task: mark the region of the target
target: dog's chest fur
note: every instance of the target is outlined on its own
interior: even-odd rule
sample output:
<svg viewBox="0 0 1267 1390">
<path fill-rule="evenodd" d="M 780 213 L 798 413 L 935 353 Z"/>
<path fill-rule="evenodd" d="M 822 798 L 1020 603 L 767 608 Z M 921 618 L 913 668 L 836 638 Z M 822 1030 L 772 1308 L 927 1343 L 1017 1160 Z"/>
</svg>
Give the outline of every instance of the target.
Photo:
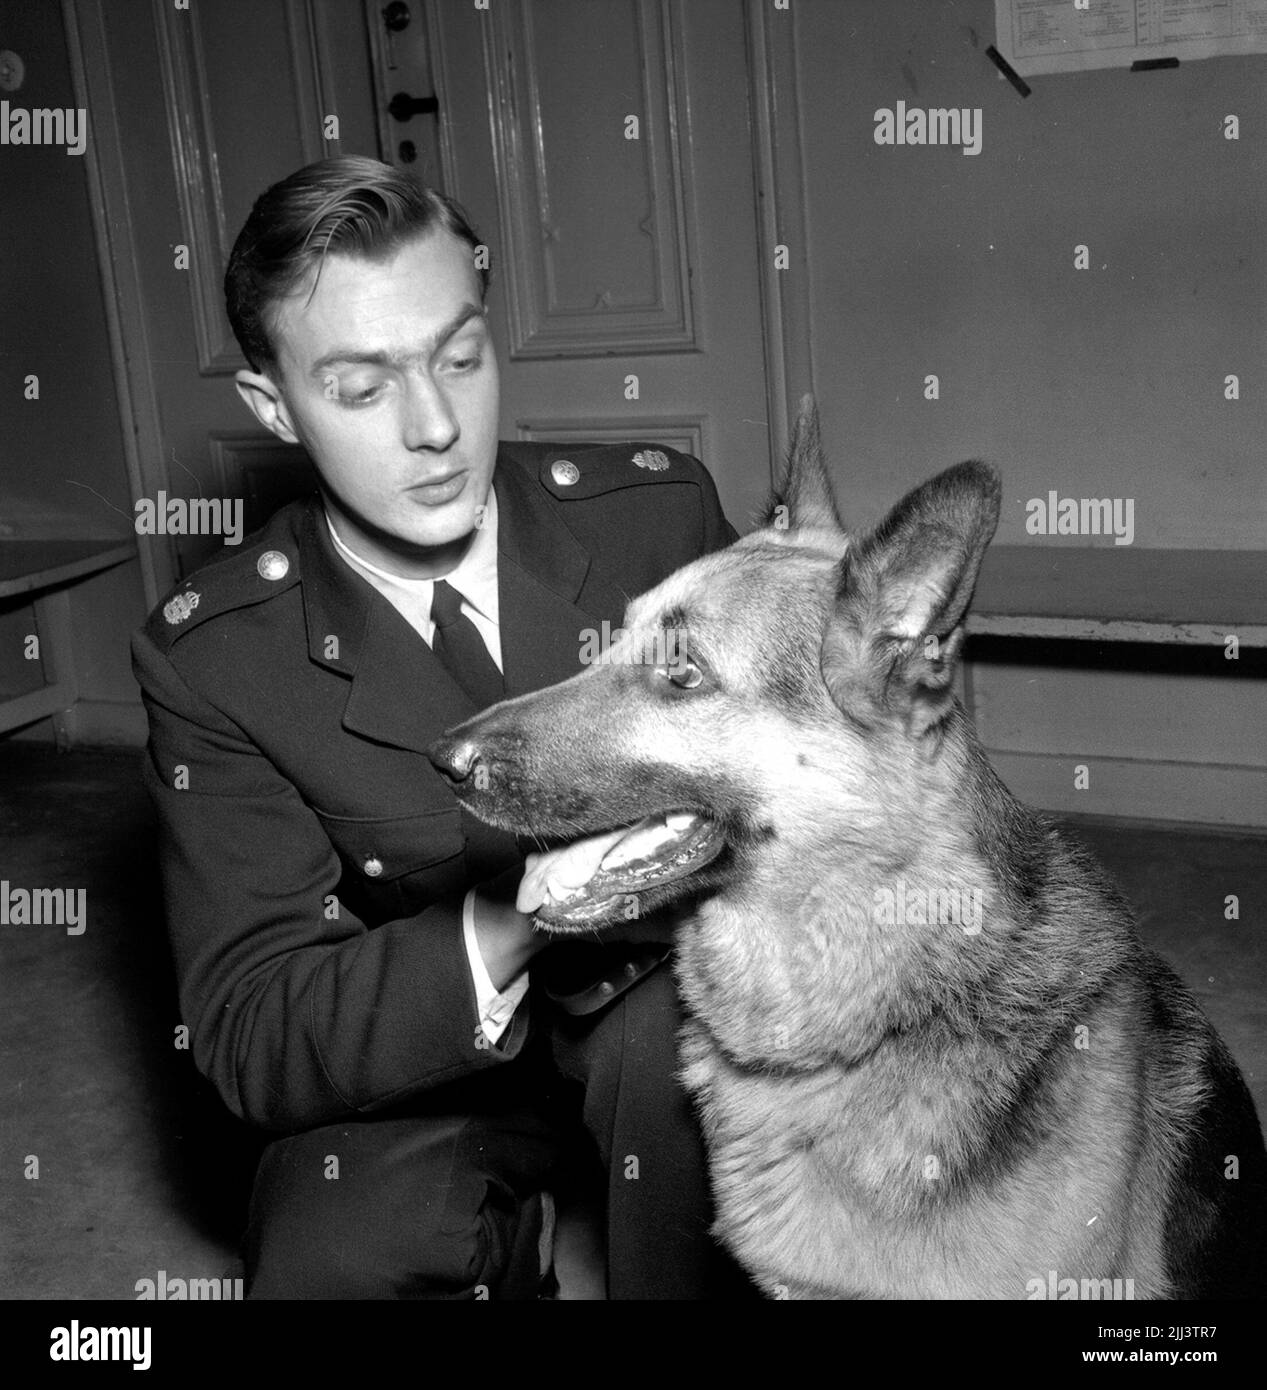
<svg viewBox="0 0 1267 1390">
<path fill-rule="evenodd" d="M 683 1078 L 700 1111 L 708 1144 L 717 1218 L 716 1233 L 774 1298 L 1025 1298 L 1028 1282 L 1049 1277 L 1110 1279 L 1129 1268 L 1138 1298 L 1165 1294 L 1157 1211 L 1141 1209 L 1136 1190 L 1141 1160 L 1138 1080 L 1121 1067 L 1131 1054 L 1132 998 L 1099 1000 L 1094 1019 L 1097 1048 L 1087 1053 L 1063 1048 L 1043 1065 L 1043 1097 L 1029 1108 L 1048 1118 L 1041 1130 L 1028 1129 L 1026 1106 L 1009 1107 L 1009 1095 L 1020 1093 L 1014 1073 L 998 1069 L 996 1039 L 945 1050 L 914 1037 L 876 1047 L 855 1062 L 772 1070 L 734 1063 L 698 1018 L 689 1022 L 682 1038 Z M 685 998 L 697 997 L 689 949 L 678 965 Z M 715 980 L 707 992 L 712 1009 L 719 1003 Z M 748 974 L 730 961 L 732 980 Z"/>
</svg>

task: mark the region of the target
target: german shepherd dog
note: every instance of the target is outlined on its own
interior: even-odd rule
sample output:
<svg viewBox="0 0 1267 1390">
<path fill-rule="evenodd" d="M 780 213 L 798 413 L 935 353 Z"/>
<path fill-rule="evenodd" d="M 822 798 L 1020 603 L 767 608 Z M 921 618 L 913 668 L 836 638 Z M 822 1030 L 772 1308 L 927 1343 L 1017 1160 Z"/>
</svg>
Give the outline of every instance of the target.
<svg viewBox="0 0 1267 1390">
<path fill-rule="evenodd" d="M 854 538 L 841 527 L 819 448 L 816 414 L 808 397 L 795 431 L 785 481 L 759 529 L 725 550 L 692 563 L 630 603 L 622 630 L 600 660 L 561 685 L 499 704 L 452 730 L 431 751 L 466 806 L 491 824 L 565 847 L 532 859 L 519 900 L 550 933 L 589 932 L 685 900 L 674 965 L 688 1020 L 681 1038 L 682 1078 L 701 1115 L 717 1212 L 715 1234 L 771 1298 L 1264 1297 L 1267 1254 L 1267 1160 L 1253 1102 L 1230 1054 L 1174 972 L 1136 938 L 1128 905 L 1085 851 L 1047 818 L 1017 804 L 991 768 L 952 687 L 977 572 L 999 518 L 1000 478 L 979 462 L 957 465 L 908 493 L 875 531 Z"/>
</svg>

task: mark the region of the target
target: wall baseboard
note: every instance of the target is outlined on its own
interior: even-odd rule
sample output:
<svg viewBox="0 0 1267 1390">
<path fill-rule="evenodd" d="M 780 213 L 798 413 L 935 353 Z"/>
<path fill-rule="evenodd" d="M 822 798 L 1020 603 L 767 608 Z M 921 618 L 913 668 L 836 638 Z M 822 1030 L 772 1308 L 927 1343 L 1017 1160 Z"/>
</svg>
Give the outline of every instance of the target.
<svg viewBox="0 0 1267 1390">
<path fill-rule="evenodd" d="M 142 702 L 80 699 L 63 717 L 68 746 L 72 748 L 101 747 L 115 747 L 144 748 L 148 737 L 148 723 Z M 51 719 L 42 719 L 13 734 L 14 739 L 22 742 L 53 743 L 59 742 Z"/>
</svg>

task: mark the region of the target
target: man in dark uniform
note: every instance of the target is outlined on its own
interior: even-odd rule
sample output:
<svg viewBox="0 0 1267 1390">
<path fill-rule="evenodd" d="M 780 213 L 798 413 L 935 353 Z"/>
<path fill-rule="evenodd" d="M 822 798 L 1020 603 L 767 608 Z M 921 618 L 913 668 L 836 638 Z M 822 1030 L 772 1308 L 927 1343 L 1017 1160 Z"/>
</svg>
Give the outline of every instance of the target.
<svg viewBox="0 0 1267 1390">
<path fill-rule="evenodd" d="M 606 1213 L 606 1291 L 611 1298 L 702 1298 L 742 1292 L 744 1282 L 711 1243 L 702 1144 L 674 1074 L 677 1004 L 668 964 L 673 922 L 648 919 L 619 942 L 550 946 L 515 906 L 526 846 L 469 818 L 424 754 L 436 736 L 482 707 L 573 675 L 605 622 L 618 627 L 626 601 L 686 562 L 734 540 L 709 476 L 695 460 L 665 448 L 497 443 L 498 384 L 473 231 L 455 205 L 374 160 L 337 158 L 300 171 L 262 195 L 237 241 L 225 280 L 230 317 L 250 367 L 236 377 L 242 398 L 273 434 L 306 447 L 319 472 L 320 494 L 282 508 L 254 538 L 188 579 L 154 611 L 133 648 L 151 727 L 146 779 L 159 812 L 161 868 L 169 928 L 195 1061 L 236 1115 L 273 1134 L 256 1177 L 245 1244 L 249 1297 L 540 1297 L 550 1259 L 554 1207 L 596 1174 Z"/>
</svg>

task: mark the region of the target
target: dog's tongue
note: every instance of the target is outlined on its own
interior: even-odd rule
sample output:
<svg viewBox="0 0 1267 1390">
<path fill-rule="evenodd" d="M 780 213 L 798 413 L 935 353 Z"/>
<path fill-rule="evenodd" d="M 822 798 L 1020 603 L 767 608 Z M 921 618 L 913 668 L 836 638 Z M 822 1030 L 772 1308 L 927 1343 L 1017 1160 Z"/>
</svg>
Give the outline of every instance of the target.
<svg viewBox="0 0 1267 1390">
<path fill-rule="evenodd" d="M 538 855 L 529 856 L 527 870 L 519 886 L 516 902 L 517 911 L 531 914 L 550 897 L 558 900 L 588 882 L 596 873 L 605 854 L 626 832 L 627 827 L 603 834 L 586 838 Z"/>
<path fill-rule="evenodd" d="M 582 839 L 528 858 L 528 867 L 520 884 L 516 901 L 517 911 L 531 914 L 549 898 L 557 902 L 567 899 L 588 883 L 605 863 L 610 868 L 649 856 L 664 843 L 677 837 L 697 819 L 687 813 L 649 816 L 636 824 Z M 619 852 L 613 852 L 619 843 Z"/>
</svg>

